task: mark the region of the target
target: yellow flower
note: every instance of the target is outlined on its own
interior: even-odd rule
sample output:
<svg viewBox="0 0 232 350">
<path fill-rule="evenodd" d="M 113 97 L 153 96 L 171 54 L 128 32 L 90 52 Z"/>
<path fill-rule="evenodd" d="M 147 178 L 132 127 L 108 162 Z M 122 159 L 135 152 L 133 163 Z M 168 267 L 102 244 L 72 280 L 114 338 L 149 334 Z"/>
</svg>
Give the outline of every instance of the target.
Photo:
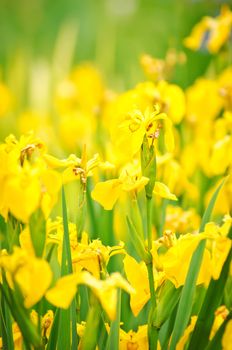
<svg viewBox="0 0 232 350">
<path fill-rule="evenodd" d="M 117 288 L 125 289 L 124 290 L 129 293 L 133 293 L 135 291 L 122 276 L 118 273 L 114 273 L 109 276 L 106 280 L 99 280 L 86 271 L 76 274 L 68 275 L 63 277 L 58 280 L 55 286 L 46 293 L 46 297 L 49 302 L 58 307 L 66 309 L 69 307 L 74 297 L 77 290 L 77 285 L 85 285 L 90 288 L 93 293 L 99 300 L 103 308 L 106 312 L 111 320 L 114 320 L 116 317 L 117 295 Z"/>
<path fill-rule="evenodd" d="M 228 135 L 226 135 L 226 136 L 219 140 L 213 145 L 212 152 L 210 159 L 209 168 L 210 166 L 211 172 L 215 175 L 224 174 L 228 166 L 232 164 L 232 137 Z M 227 155 L 226 157 L 224 156 Z"/>
<path fill-rule="evenodd" d="M 10 109 L 12 104 L 12 98 L 11 93 L 6 85 L 2 83 L 0 83 L 0 117 L 2 117 L 7 114 L 7 113 Z"/>
<path fill-rule="evenodd" d="M 137 164 L 128 164 L 122 171 L 119 178 L 97 183 L 94 189 L 91 194 L 92 198 L 98 202 L 103 206 L 105 210 L 111 210 L 117 201 L 123 193 L 123 192 L 130 193 L 134 196 L 145 187 L 149 180 L 147 177 L 141 176 L 139 168 Z"/>
<path fill-rule="evenodd" d="M 23 346 L 23 338 L 20 330 L 16 322 L 13 322 L 12 326 L 12 330 L 14 345 L 14 350 L 22 350 Z M 3 349 L 3 346 L 2 337 L 0 337 L 0 349 Z"/>
<path fill-rule="evenodd" d="M 100 73 L 90 64 L 86 63 L 76 67 L 71 73 L 69 77 L 64 80 L 60 82 L 57 88 L 55 100 L 57 108 L 61 112 L 65 112 L 78 109 L 86 112 L 95 113 L 100 108 L 102 103 L 104 99 L 104 85 Z"/>
<path fill-rule="evenodd" d="M 226 327 L 222 340 L 222 349 L 225 350 L 231 350 L 232 348 L 231 343 L 232 345 L 232 320 L 230 320 L 226 326 Z"/>
<path fill-rule="evenodd" d="M 75 181 L 76 179 L 80 179 L 84 185 L 86 182 L 88 176 L 92 176 L 93 170 L 98 167 L 102 167 L 103 169 L 112 168 L 112 164 L 106 162 L 102 162 L 98 153 L 94 154 L 93 158 L 87 160 L 86 146 L 84 146 L 82 154 L 82 158 L 78 158 L 76 155 L 72 154 L 67 158 L 61 160 L 57 158 L 47 154 L 43 157 L 50 168 L 66 168 L 62 174 L 63 183 L 67 183 L 71 181 Z"/>
<path fill-rule="evenodd" d="M 159 137 L 160 129 L 164 126 L 164 140 L 167 151 L 172 151 L 174 147 L 174 141 L 172 131 L 172 123 L 165 113 L 160 113 L 160 109 L 157 105 L 154 112 L 152 112 L 147 108 L 143 114 L 139 109 L 135 109 L 128 113 L 124 116 L 124 120 L 112 131 L 113 140 L 117 148 L 122 152 L 127 151 L 128 156 L 133 156 L 140 150 L 145 134 L 149 138 L 153 140 L 152 142 Z"/>
<path fill-rule="evenodd" d="M 133 312 L 136 317 L 142 309 L 145 304 L 147 303 L 150 298 L 150 291 L 147 271 L 145 263 L 143 262 L 138 263 L 136 260 L 127 254 L 126 255 L 123 261 L 124 265 L 125 272 L 128 280 L 130 283 L 135 289 L 136 293 L 131 295 L 130 300 L 130 305 Z"/>
<path fill-rule="evenodd" d="M 220 277 L 221 270 L 229 252 L 231 247 L 231 240 L 227 236 L 228 233 L 231 226 L 231 219 L 230 222 L 224 224 L 220 227 L 213 223 L 208 223 L 205 228 L 203 235 L 207 238 L 207 248 L 211 255 L 211 262 L 210 260 L 211 268 L 211 272 L 212 278 L 217 279 Z"/>
<path fill-rule="evenodd" d="M 190 323 L 185 330 L 183 335 L 179 341 L 177 345 L 176 350 L 184 350 L 186 344 L 190 336 L 194 329 L 195 325 L 197 321 L 197 316 L 192 316 L 190 322 Z"/>
<path fill-rule="evenodd" d="M 187 235 L 182 236 L 177 240 L 175 245 L 169 248 L 166 253 L 159 255 L 160 262 L 162 263 L 162 268 L 165 274 L 165 277 L 168 279 L 178 288 L 184 284 L 188 270 L 192 255 L 196 249 L 200 241 L 200 240 L 204 239 L 204 236 L 200 234 L 196 235 L 191 235 L 187 234 Z M 202 263 L 197 282 L 197 284 L 207 283 L 209 280 L 211 275 L 210 262 L 210 255 L 209 251 L 205 250 Z M 152 256 L 157 250 L 152 249 Z M 183 265 L 183 261 L 185 262 Z"/>
<path fill-rule="evenodd" d="M 211 120 L 215 118 L 218 114 L 222 107 L 223 101 L 219 94 L 219 87 L 217 81 L 210 79 L 198 78 L 195 83 L 186 90 L 186 116 L 188 121 L 192 123 L 204 123 L 205 120 Z"/>
<path fill-rule="evenodd" d="M 27 222 L 32 213 L 37 209 L 41 207 L 46 217 L 49 214 L 51 209 L 57 200 L 58 193 L 61 185 L 60 176 L 53 170 L 49 170 L 43 159 L 43 156 L 46 150 L 45 145 L 38 139 L 33 136 L 33 134 L 29 134 L 20 136 L 19 142 L 12 134 L 7 138 L 4 144 L 0 144 L 0 160 L 1 164 L 0 175 L 0 185 L 2 189 L 0 196 L 0 212 L 7 220 L 8 212 L 12 214 L 18 219 L 24 222 Z"/>
<path fill-rule="evenodd" d="M 126 254 L 122 244 L 117 246 L 104 246 L 100 240 L 94 240 L 88 244 L 88 242 L 84 243 L 82 238 L 82 242 L 77 245 L 75 249 L 72 249 L 72 261 L 75 271 L 88 270 L 95 278 L 100 278 L 101 272 L 104 276 L 106 272 L 106 267 L 111 257 L 118 254 Z"/>
<path fill-rule="evenodd" d="M 155 87 L 155 102 L 159 104 L 161 107 L 161 111 L 167 113 L 168 117 L 171 119 L 174 124 L 179 124 L 183 118 L 185 113 L 186 105 L 185 99 L 185 95 L 183 91 L 179 86 L 174 84 L 170 84 L 163 80 L 158 83 Z"/>
<path fill-rule="evenodd" d="M 184 41 L 185 46 L 193 50 L 197 50 L 201 48 L 205 40 L 205 44 L 210 53 L 217 53 L 220 49 L 229 39 L 232 27 L 232 13 L 226 5 L 221 8 L 221 13 L 215 18 L 209 17 L 205 17 L 193 28 L 192 32 L 189 37 L 187 37 Z"/>
<path fill-rule="evenodd" d="M 42 328 L 42 336 L 47 338 L 47 339 L 49 338 L 53 323 L 54 318 L 54 314 L 52 310 L 48 310 L 46 314 L 43 316 L 41 324 Z"/>
<path fill-rule="evenodd" d="M 116 246 L 106 246 L 98 239 L 89 242 L 88 234 L 85 232 L 82 233 L 82 237 L 80 242 L 77 242 L 76 236 L 77 236 L 76 224 L 70 222 L 68 223 L 69 231 L 69 235 L 71 250 L 72 263 L 73 267 L 73 271 L 78 272 L 86 270 L 92 274 L 95 278 L 100 278 L 101 273 L 105 274 L 107 265 L 111 257 L 117 254 L 125 254 L 124 245 L 121 241 L 120 244 Z M 63 220 L 60 216 L 55 221 L 47 220 L 47 244 L 54 243 L 58 245 L 58 260 L 61 264 L 62 250 L 62 245 L 64 232 L 63 231 Z M 25 229 L 20 235 L 20 242 L 25 246 L 31 247 L 28 241 L 29 232 Z"/>
<path fill-rule="evenodd" d="M 181 207 L 168 205 L 166 212 L 166 217 L 164 230 L 169 230 L 182 234 L 189 232 L 196 232 L 199 227 L 200 222 L 200 218 L 193 208 L 187 210 L 183 210 Z"/>
<path fill-rule="evenodd" d="M 147 329 L 147 325 L 141 325 L 143 326 L 139 326 L 137 331 L 133 331 L 131 330 L 128 332 L 126 332 L 120 328 L 119 333 L 119 339 L 120 337 L 119 346 L 120 350 L 136 350 L 134 349 L 148 350 L 148 342 Z"/>
<path fill-rule="evenodd" d="M 229 313 L 229 312 L 225 305 L 220 305 L 222 306 L 218 307 L 214 314 L 215 314 L 214 320 L 211 331 L 209 338 L 211 341 L 212 339 L 222 324 L 227 317 Z"/>
<path fill-rule="evenodd" d="M 68 309 L 77 291 L 78 278 L 76 274 L 72 274 L 64 276 L 58 279 L 54 287 L 50 289 L 47 291 L 45 296 L 48 301 L 52 304 L 60 308 L 67 309 Z"/>
<path fill-rule="evenodd" d="M 126 255 L 123 261 L 124 265 L 125 272 L 128 280 L 131 285 L 135 290 L 135 293 L 131 294 L 130 299 L 130 305 L 133 313 L 136 317 L 150 298 L 150 292 L 148 276 L 147 269 L 145 263 L 142 261 L 139 263 L 132 257 L 127 254 Z M 156 289 L 162 282 L 164 277 L 162 273 L 154 273 L 155 285 Z"/>
<path fill-rule="evenodd" d="M 51 283 L 52 277 L 52 273 L 49 265 L 47 261 L 41 259 L 31 255 L 21 248 L 15 247 L 12 255 L 4 255 L 0 256 L 0 265 L 6 273 L 7 280 L 10 286 L 10 287 L 14 289 L 14 283 L 17 283 L 21 291 L 24 298 L 24 307 L 29 308 L 36 304 L 43 296 Z"/>
<path fill-rule="evenodd" d="M 172 200 L 177 200 L 177 197 L 173 194 L 170 191 L 168 187 L 164 184 L 160 182 L 156 181 L 155 184 L 155 186 L 153 192 L 156 195 L 160 196 L 160 197 Z"/>
</svg>

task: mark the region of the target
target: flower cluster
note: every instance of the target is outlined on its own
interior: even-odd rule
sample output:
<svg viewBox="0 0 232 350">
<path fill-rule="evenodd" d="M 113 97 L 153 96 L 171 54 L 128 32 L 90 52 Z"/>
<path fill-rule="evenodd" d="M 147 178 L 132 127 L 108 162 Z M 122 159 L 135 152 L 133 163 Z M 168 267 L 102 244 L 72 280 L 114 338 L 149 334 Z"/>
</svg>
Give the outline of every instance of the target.
<svg viewBox="0 0 232 350">
<path fill-rule="evenodd" d="M 232 299 L 231 295 L 232 221 L 231 215 L 232 197 L 232 66 L 228 65 L 199 78 L 185 90 L 171 81 L 171 74 L 176 65 L 185 63 L 185 56 L 170 49 L 163 61 L 145 54 L 141 58 L 141 64 L 147 79 L 124 92 L 116 93 L 107 88 L 98 70 L 89 64 L 82 64 L 71 71 L 54 89 L 53 112 L 25 111 L 16 117 L 15 125 L 21 136 L 4 135 L 0 147 L 0 299 L 1 303 L 0 324 L 0 349 L 35 350 L 68 349 L 78 350 L 131 349 L 184 349 L 231 349 L 232 315 Z M 217 53 L 222 47 L 226 50 L 232 27 L 232 13 L 228 7 L 224 7 L 216 18 L 204 17 L 184 42 L 187 47 L 196 50 L 206 47 L 210 53 Z M 8 119 L 9 111 L 15 114 L 12 95 L 5 83 L 0 83 L 0 120 Z"/>
</svg>

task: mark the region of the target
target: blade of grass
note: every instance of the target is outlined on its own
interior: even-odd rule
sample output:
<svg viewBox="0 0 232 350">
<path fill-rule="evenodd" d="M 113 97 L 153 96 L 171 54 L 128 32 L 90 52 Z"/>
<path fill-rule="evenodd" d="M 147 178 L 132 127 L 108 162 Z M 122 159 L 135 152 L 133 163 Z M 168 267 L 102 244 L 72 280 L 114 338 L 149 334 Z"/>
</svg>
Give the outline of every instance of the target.
<svg viewBox="0 0 232 350">
<path fill-rule="evenodd" d="M 99 331 L 98 344 L 99 350 L 105 350 L 106 348 L 107 341 L 108 337 L 108 333 L 107 333 L 104 321 L 104 318 L 103 313 L 100 318 L 99 327 Z"/>
<path fill-rule="evenodd" d="M 40 336 L 37 331 L 37 328 L 31 322 L 30 316 L 27 312 L 21 305 L 15 297 L 13 293 L 9 287 L 5 282 L 4 284 L 0 284 L 0 287 L 6 301 L 13 317 L 14 319 L 17 323 L 19 327 L 26 345 L 27 349 L 31 349 L 31 345 L 33 345 L 36 350 L 41 348 L 41 341 Z"/>
<path fill-rule="evenodd" d="M 87 184 L 86 193 L 87 205 L 87 209 L 89 214 L 90 220 L 90 225 L 91 239 L 95 239 L 98 238 L 98 222 L 96 216 L 94 205 L 90 192 L 90 181 L 88 181 Z"/>
<path fill-rule="evenodd" d="M 188 323 L 191 313 L 198 274 L 200 269 L 204 251 L 206 242 L 203 239 L 199 244 L 192 257 L 186 279 L 181 295 L 176 317 L 173 332 L 170 346 L 170 350 L 175 350 L 178 342 L 184 331 Z M 200 227 L 200 232 L 203 231 L 206 224 L 210 219 L 216 200 L 220 190 L 224 184 L 225 178 L 215 191 L 203 216 Z"/>
<path fill-rule="evenodd" d="M 178 305 L 178 303 L 172 312 L 171 315 L 168 320 L 164 323 L 160 330 L 159 335 L 159 339 L 161 346 L 162 350 L 167 350 L 168 348 L 169 341 L 173 328 L 173 327 L 175 320 Z"/>
<path fill-rule="evenodd" d="M 2 338 L 3 350 L 13 349 L 13 342 L 12 325 L 9 308 L 3 295 L 1 295 L 1 300 L 0 319 L 0 325 Z"/>
<path fill-rule="evenodd" d="M 67 310 L 60 310 L 59 332 L 58 337 L 57 348 L 58 350 L 69 349 L 76 350 L 77 348 L 78 342 L 76 326 L 77 319 L 76 314 L 76 299 L 74 298 L 69 309 Z M 61 276 L 67 275 L 72 273 L 72 264 L 69 234 L 68 222 L 67 211 L 64 187 L 62 187 L 62 205 L 63 223 L 64 233 L 63 242 L 62 257 L 61 272 Z M 72 335 L 72 339 L 70 339 L 70 334 Z"/>
<path fill-rule="evenodd" d="M 35 253 L 37 257 L 42 257 L 45 245 L 46 235 L 46 221 L 43 213 L 41 209 L 39 209 L 34 213 L 32 214 L 29 221 L 29 225 L 30 235 L 32 243 Z"/>
<path fill-rule="evenodd" d="M 211 279 L 209 286 L 206 293 L 204 301 L 202 306 L 193 332 L 191 338 L 188 350 L 193 350 L 197 348 L 204 349 L 207 345 L 209 338 L 210 333 L 214 320 L 214 314 L 216 309 L 220 306 L 223 295 L 223 293 L 229 272 L 232 255 L 232 247 L 223 266 L 220 276 L 218 280 Z M 232 228 L 229 235 L 232 235 Z"/>
<path fill-rule="evenodd" d="M 57 309 L 55 315 L 54 320 L 53 322 L 51 331 L 48 342 L 46 349 L 47 350 L 51 350 L 56 349 L 58 337 L 59 324 L 60 314 L 60 309 Z"/>
</svg>

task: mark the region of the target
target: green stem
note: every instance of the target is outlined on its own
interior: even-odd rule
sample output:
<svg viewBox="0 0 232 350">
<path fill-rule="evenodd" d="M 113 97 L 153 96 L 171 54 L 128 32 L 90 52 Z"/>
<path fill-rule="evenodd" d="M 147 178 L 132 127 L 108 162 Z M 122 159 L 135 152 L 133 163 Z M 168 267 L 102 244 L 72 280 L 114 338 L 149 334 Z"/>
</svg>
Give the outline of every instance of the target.
<svg viewBox="0 0 232 350">
<path fill-rule="evenodd" d="M 152 198 L 148 198 L 148 196 L 146 200 L 147 218 L 147 233 L 148 247 L 149 253 L 152 248 Z"/>
<path fill-rule="evenodd" d="M 144 241 L 143 227 L 142 224 L 141 216 L 138 204 L 137 198 L 135 196 L 131 201 L 131 218 L 134 225 L 141 239 Z"/>
<path fill-rule="evenodd" d="M 151 306 L 149 314 L 148 325 L 148 334 L 149 346 L 149 350 L 153 350 L 157 349 L 158 335 L 158 330 L 153 324 L 153 313 L 155 309 L 156 305 L 155 285 L 154 283 L 153 264 L 152 259 L 150 263 L 146 265 L 147 267 L 149 282 L 150 291 L 151 297 Z M 152 198 L 147 198 L 146 202 L 147 210 L 147 232 L 148 246 L 149 254 L 152 248 Z"/>
<path fill-rule="evenodd" d="M 80 179 L 79 192 L 78 208 L 77 217 L 77 240 L 79 241 L 81 238 L 83 230 L 84 230 L 86 218 L 86 184 L 84 184 Z"/>
</svg>

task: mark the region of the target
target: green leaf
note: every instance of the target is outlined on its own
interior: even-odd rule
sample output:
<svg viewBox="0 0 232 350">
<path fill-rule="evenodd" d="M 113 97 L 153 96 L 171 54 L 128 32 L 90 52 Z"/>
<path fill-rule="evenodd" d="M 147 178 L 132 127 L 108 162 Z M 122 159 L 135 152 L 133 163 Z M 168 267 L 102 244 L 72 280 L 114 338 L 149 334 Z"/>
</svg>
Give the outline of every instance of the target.
<svg viewBox="0 0 232 350">
<path fill-rule="evenodd" d="M 57 309 L 55 315 L 53 322 L 52 327 L 49 338 L 48 343 L 46 349 L 47 350 L 51 350 L 56 349 L 58 337 L 59 324 L 60 316 L 60 309 Z"/>
<path fill-rule="evenodd" d="M 173 284 L 173 283 L 168 280 L 160 287 L 159 293 L 156 297 L 156 306 L 153 312 L 152 318 L 153 324 L 156 328 L 160 329 L 161 327 L 167 320 L 170 316 L 178 303 L 182 288 L 183 287 L 181 287 L 177 289 Z"/>
<path fill-rule="evenodd" d="M 136 251 L 140 257 L 145 263 L 149 264 L 151 260 L 151 256 L 150 255 L 146 250 L 143 242 L 139 234 L 131 221 L 128 217 L 126 217 L 128 228 L 130 238 L 133 245 Z"/>
<path fill-rule="evenodd" d="M 91 303 L 88 313 L 85 330 L 84 334 L 81 340 L 81 344 L 80 348 L 84 350 L 95 350 L 97 345 L 98 339 L 99 330 L 99 326 L 101 318 L 102 310 L 99 302 L 93 294 L 91 294 Z"/>
<path fill-rule="evenodd" d="M 215 280 L 211 279 L 209 286 L 206 293 L 204 301 L 202 306 L 193 332 L 191 338 L 188 350 L 200 349 L 204 349 L 207 345 L 209 337 L 214 320 L 214 314 L 217 308 L 220 306 L 223 295 L 223 293 L 229 272 L 232 255 L 232 247 L 223 266 L 219 279 Z"/>
<path fill-rule="evenodd" d="M 204 251 L 206 242 L 205 240 L 202 240 L 193 254 L 188 272 L 184 286 L 181 295 L 176 317 L 173 332 L 170 346 L 170 350 L 175 350 L 176 346 L 184 331 L 189 321 L 191 313 L 198 274 L 200 269 Z M 218 194 L 224 183 L 226 179 L 224 179 L 215 191 L 205 212 L 202 219 L 200 227 L 200 232 L 203 231 L 206 224 L 210 219 Z"/>
<path fill-rule="evenodd" d="M 10 310 L 7 304 L 3 294 L 1 296 L 1 301 L 0 318 L 0 322 L 1 334 L 2 338 L 3 350 L 13 349 L 13 340 L 12 327 L 12 323 L 11 319 Z"/>
<path fill-rule="evenodd" d="M 46 221 L 43 213 L 41 209 L 39 209 L 31 215 L 29 222 L 29 226 L 31 239 L 35 254 L 38 257 L 42 257 L 45 245 L 46 237 Z"/>
<path fill-rule="evenodd" d="M 121 309 L 121 291 L 122 290 L 118 289 L 117 294 L 117 315 L 115 320 L 111 322 L 109 337 L 108 338 L 106 350 L 118 350 L 119 348 L 119 337 L 120 327 Z"/>
<path fill-rule="evenodd" d="M 78 341 L 76 327 L 77 318 L 76 315 L 76 302 L 75 298 L 74 298 L 69 309 L 67 310 L 60 310 L 59 330 L 58 337 L 57 348 L 58 350 L 69 349 L 77 350 Z M 62 186 L 62 203 L 63 223 L 64 233 L 63 242 L 62 257 L 61 272 L 61 276 L 67 275 L 72 273 L 72 262 L 70 244 L 68 222 L 67 211 L 65 195 L 64 189 Z M 72 335 L 72 339 L 70 339 L 70 335 Z"/>
<path fill-rule="evenodd" d="M 108 337 L 108 333 L 107 333 L 103 316 L 103 313 L 102 313 L 100 318 L 99 325 L 99 329 L 98 344 L 99 350 L 105 350 L 106 348 L 107 341 Z"/>
<path fill-rule="evenodd" d="M 14 292 L 8 285 L 4 277 L 3 279 L 4 283 L 0 285 L 1 290 L 7 303 L 12 315 L 14 319 L 17 323 L 22 334 L 25 343 L 28 349 L 30 349 L 32 344 L 35 349 L 41 349 L 42 344 L 40 335 L 36 327 L 31 321 L 29 312 L 22 305 L 21 298 L 18 297 L 18 293 Z M 16 285 L 14 285 L 14 289 L 18 289 Z"/>
</svg>

